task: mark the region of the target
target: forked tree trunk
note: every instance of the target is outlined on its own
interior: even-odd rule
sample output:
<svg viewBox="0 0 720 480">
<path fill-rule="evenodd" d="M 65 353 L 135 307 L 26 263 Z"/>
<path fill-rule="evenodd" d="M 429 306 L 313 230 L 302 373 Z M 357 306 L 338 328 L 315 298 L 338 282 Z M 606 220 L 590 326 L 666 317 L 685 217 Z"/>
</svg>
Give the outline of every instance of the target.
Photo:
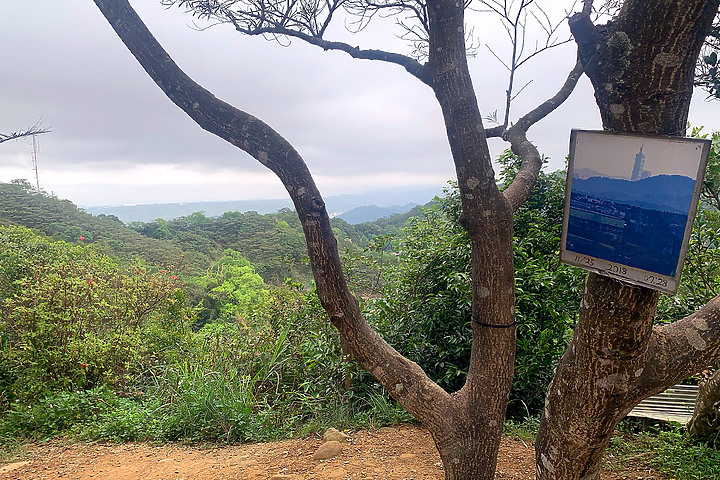
<svg viewBox="0 0 720 480">
<path fill-rule="evenodd" d="M 642 399 L 659 392 L 700 368 L 703 360 L 716 354 L 718 346 L 709 344 L 710 316 L 717 317 L 711 306 L 691 317 L 666 328 L 653 328 L 652 323 L 659 297 L 658 293 L 595 274 L 589 274 L 573 340 L 561 360 L 549 389 L 536 445 L 537 473 L 539 479 L 574 479 L 593 480 L 599 478 L 600 460 L 618 422 Z M 616 20 L 605 26 L 594 26 L 586 14 L 575 15 L 570 22 L 585 70 L 592 82 L 605 129 L 646 134 L 684 135 L 693 85 L 695 63 L 704 39 L 718 10 L 718 0 L 645 1 L 626 0 Z"/>
</svg>

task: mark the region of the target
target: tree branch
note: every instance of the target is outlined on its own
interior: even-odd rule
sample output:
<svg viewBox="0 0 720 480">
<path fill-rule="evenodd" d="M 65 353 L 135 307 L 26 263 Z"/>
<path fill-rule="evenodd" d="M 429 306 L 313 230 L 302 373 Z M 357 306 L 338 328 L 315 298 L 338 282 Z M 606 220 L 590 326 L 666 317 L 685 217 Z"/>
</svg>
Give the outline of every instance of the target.
<svg viewBox="0 0 720 480">
<path fill-rule="evenodd" d="M 411 57 L 396 53 L 370 49 L 362 49 L 343 42 L 325 40 L 323 36 L 338 10 L 342 8 L 360 19 L 353 21 L 358 32 L 363 29 L 376 12 L 383 10 L 389 10 L 394 13 L 409 11 L 425 30 L 427 22 L 421 2 L 414 2 L 407 0 L 381 2 L 345 0 L 330 0 L 313 2 L 290 0 L 230 0 L 222 2 L 209 2 L 205 0 L 160 0 L 165 6 L 178 5 L 200 18 L 216 20 L 220 23 L 231 23 L 238 32 L 246 35 L 280 37 L 289 37 L 298 39 L 327 50 L 336 50 L 345 52 L 355 58 L 384 61 L 402 66 L 410 73 L 425 83 L 423 65 Z M 414 31 L 413 27 L 400 22 L 407 31 Z"/>
<path fill-rule="evenodd" d="M 324 50 L 334 50 L 344 52 L 354 58 L 360 59 L 382 61 L 395 64 L 401 66 L 411 74 L 423 82 L 427 84 L 427 78 L 424 65 L 409 57 L 404 55 L 375 49 L 361 49 L 342 42 L 334 41 L 330 41 L 290 29 L 280 27 L 264 28 L 255 30 L 251 33 L 237 28 L 239 32 L 256 35 L 266 34 L 283 35 L 300 39 L 312 45 L 318 46 Z"/>
<path fill-rule="evenodd" d="M 654 391 L 661 390 L 688 377 L 704 368 L 717 358 L 720 353 L 720 295 L 691 315 L 670 324 L 654 327 L 652 336 L 645 356 L 647 360 L 640 380 L 641 387 Z"/>
<path fill-rule="evenodd" d="M 533 187 L 542 166 L 542 159 L 537 149 L 527 138 L 526 133 L 530 127 L 551 113 L 565 102 L 574 89 L 584 70 L 579 60 L 568 76 L 565 82 L 558 92 L 552 97 L 519 119 L 517 123 L 502 133 L 503 138 L 510 141 L 513 152 L 521 157 L 522 161 L 520 169 L 511 185 L 502 192 L 512 207 L 516 211 L 528 197 Z M 493 129 L 487 132 L 489 136 L 497 131 Z"/>
</svg>

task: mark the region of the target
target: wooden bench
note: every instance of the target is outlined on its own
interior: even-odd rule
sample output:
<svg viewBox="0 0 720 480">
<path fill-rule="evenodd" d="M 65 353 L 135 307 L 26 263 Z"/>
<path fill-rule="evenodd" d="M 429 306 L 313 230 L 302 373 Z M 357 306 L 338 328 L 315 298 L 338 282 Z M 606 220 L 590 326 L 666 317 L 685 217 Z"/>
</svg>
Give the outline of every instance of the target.
<svg viewBox="0 0 720 480">
<path fill-rule="evenodd" d="M 685 425 L 691 420 L 695 405 L 698 393 L 698 385 L 676 385 L 664 391 L 642 401 L 627 415 L 630 416 L 677 422 Z"/>
</svg>

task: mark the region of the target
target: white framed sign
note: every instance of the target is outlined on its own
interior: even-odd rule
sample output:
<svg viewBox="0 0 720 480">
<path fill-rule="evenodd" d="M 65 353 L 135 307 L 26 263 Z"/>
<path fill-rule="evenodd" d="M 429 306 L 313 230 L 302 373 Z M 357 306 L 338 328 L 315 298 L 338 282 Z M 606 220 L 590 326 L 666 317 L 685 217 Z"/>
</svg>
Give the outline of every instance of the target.
<svg viewBox="0 0 720 480">
<path fill-rule="evenodd" d="M 572 130 L 571 137 L 561 244 L 561 262 L 573 265 L 634 284 L 673 294 L 677 289 L 697 206 L 711 141 L 706 139 L 678 137 L 649 136 L 603 131 Z"/>
</svg>

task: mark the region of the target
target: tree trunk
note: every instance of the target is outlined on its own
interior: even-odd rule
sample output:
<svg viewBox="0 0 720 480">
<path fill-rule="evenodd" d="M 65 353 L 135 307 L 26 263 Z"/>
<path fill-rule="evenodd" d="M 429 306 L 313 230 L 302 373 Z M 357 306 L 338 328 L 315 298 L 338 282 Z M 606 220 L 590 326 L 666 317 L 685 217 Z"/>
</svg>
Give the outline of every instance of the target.
<svg viewBox="0 0 720 480">
<path fill-rule="evenodd" d="M 472 302 L 472 320 L 473 339 L 468 377 L 463 388 L 453 396 L 455 410 L 441 430 L 429 428 L 444 462 L 446 480 L 492 480 L 494 476 L 504 417 L 513 376 L 515 345 L 514 301 L 514 279 L 512 253 L 512 208 L 496 185 L 482 119 L 468 69 L 464 30 L 464 3 L 445 0 L 427 1 L 429 29 L 429 58 L 427 66 L 427 82 L 434 92 L 441 107 L 457 175 L 462 205 L 461 222 L 471 238 Z"/>
<path fill-rule="evenodd" d="M 709 379 L 702 383 L 699 389 L 696 404 L 690 424 L 688 426 L 689 432 L 693 435 L 700 438 L 708 438 L 720 434 L 720 370 L 717 370 Z"/>
<path fill-rule="evenodd" d="M 693 372 L 698 366 L 698 349 L 689 349 L 681 354 L 672 348 L 676 341 L 686 340 L 699 332 L 690 319 L 674 328 L 653 330 L 652 324 L 659 296 L 657 292 L 591 273 L 588 277 L 574 337 L 558 368 L 547 394 L 546 403 L 536 444 L 537 474 L 539 479 L 576 479 L 591 480 L 599 478 L 600 460 L 618 422 L 642 399 L 657 393 Z M 571 29 L 579 47 L 580 58 L 593 85 L 604 128 L 608 130 L 666 135 L 684 135 L 693 85 L 695 64 L 703 41 L 718 10 L 718 1 L 693 0 L 648 2 L 637 0 L 626 0 L 616 20 L 604 26 L 594 26 L 586 14 L 577 14 L 570 19 Z M 668 365 L 673 360 L 674 366 L 659 370 L 658 365 Z M 703 347 L 703 355 L 710 353 Z"/>
</svg>

